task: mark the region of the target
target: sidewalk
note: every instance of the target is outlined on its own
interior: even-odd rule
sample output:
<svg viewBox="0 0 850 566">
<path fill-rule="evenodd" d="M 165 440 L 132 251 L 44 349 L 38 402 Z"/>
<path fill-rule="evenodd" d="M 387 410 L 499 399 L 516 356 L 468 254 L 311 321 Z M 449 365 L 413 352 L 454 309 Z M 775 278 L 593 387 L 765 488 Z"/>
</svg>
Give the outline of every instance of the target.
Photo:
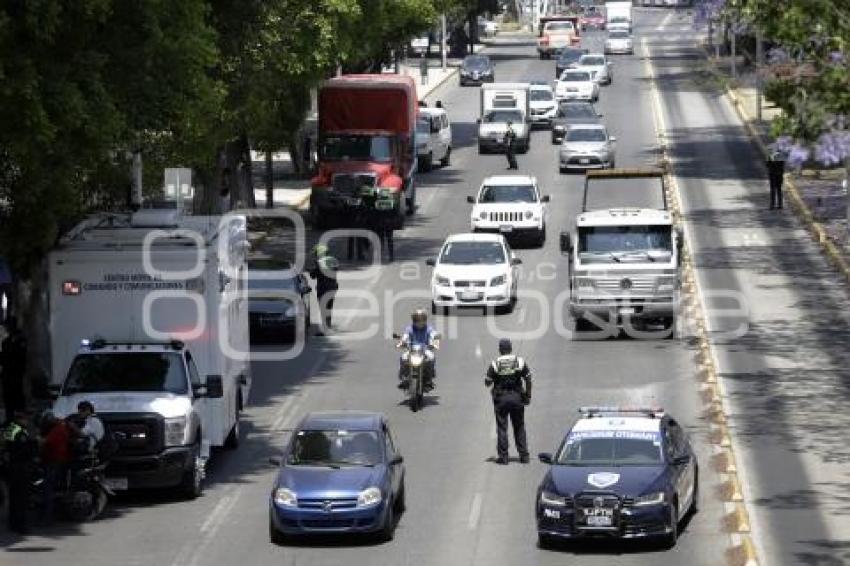
<svg viewBox="0 0 850 566">
<path fill-rule="evenodd" d="M 749 513 L 745 529 L 753 535 L 761 564 L 850 564 L 850 478 L 847 470 L 850 454 L 845 432 L 850 426 L 850 299 L 846 282 L 822 252 L 821 243 L 809 236 L 817 223 L 805 202 L 817 203 L 818 189 L 808 176 L 794 176 L 786 196 L 791 205 L 782 211 L 768 210 L 768 188 L 763 164 L 767 127 L 748 120 L 754 111 L 753 75 L 744 73 L 730 97 L 717 96 L 726 80 L 711 68 L 708 82 L 693 79 L 707 70 L 692 67 L 699 58 L 684 59 L 663 81 L 672 135 L 673 166 L 681 191 L 691 253 L 708 318 L 710 357 L 701 363 L 716 367 L 721 400 L 727 413 L 707 413 L 723 443 L 733 448 L 734 459 L 710 463 L 740 475 L 744 487 L 732 485 L 730 500 L 744 502 Z M 795 185 L 803 186 L 797 206 Z M 706 378 L 705 392 L 712 392 L 712 382 Z M 721 71 L 729 66 L 721 59 L 716 65 Z M 754 147 L 751 134 L 761 136 Z M 765 109 L 765 119 L 776 110 Z"/>
</svg>

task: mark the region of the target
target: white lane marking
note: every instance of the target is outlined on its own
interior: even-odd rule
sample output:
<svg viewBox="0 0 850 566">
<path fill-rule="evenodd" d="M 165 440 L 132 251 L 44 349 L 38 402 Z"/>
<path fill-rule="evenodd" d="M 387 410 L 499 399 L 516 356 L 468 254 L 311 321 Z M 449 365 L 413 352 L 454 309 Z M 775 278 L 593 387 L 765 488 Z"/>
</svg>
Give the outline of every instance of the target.
<svg viewBox="0 0 850 566">
<path fill-rule="evenodd" d="M 524 325 L 526 317 L 527 309 L 524 307 L 520 307 L 519 311 L 518 324 L 520 325 Z"/>
<path fill-rule="evenodd" d="M 233 495 L 236 489 L 234 485 L 227 489 L 227 493 L 221 498 L 200 528 L 200 533 L 206 533 L 216 525 L 219 521 L 226 508 L 230 506 L 233 499 Z"/>
<path fill-rule="evenodd" d="M 470 530 L 476 530 L 480 517 L 481 513 L 482 501 L 482 495 L 479 491 L 474 497 L 471 505 L 470 512 L 468 520 L 468 526 Z"/>
<path fill-rule="evenodd" d="M 674 15 L 673 12 L 669 12 L 662 21 L 658 27 L 656 27 L 655 31 L 663 31 L 665 27 L 670 21 Z"/>
<path fill-rule="evenodd" d="M 218 532 L 228 519 L 231 511 L 235 505 L 244 486 L 241 485 L 235 489 L 225 505 L 222 508 L 222 512 L 217 516 L 215 520 L 206 522 L 202 527 L 202 532 L 204 535 L 196 549 L 188 566 L 197 566 L 201 560 L 203 551 L 210 546 L 210 544 L 216 536 Z M 206 531 L 203 530 L 206 526 Z"/>
<path fill-rule="evenodd" d="M 481 359 L 482 357 L 482 350 L 481 345 L 479 340 L 475 347 L 474 354 L 477 359 Z"/>
<path fill-rule="evenodd" d="M 290 395 L 281 405 L 276 414 L 276 417 L 272 425 L 272 430 L 279 430 L 294 410 L 295 406 L 297 403 L 295 395 Z"/>
</svg>

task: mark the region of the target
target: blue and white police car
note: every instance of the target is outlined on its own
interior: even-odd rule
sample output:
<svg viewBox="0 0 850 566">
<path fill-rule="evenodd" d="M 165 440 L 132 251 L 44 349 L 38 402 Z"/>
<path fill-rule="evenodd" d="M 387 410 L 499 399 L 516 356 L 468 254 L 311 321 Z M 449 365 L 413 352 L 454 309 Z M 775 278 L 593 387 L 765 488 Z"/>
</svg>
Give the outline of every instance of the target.
<svg viewBox="0 0 850 566">
<path fill-rule="evenodd" d="M 550 466 L 537 491 L 536 514 L 539 544 L 544 548 L 557 540 L 597 536 L 602 537 L 629 538 L 660 537 L 670 547 L 675 545 L 681 521 L 687 514 L 696 512 L 698 503 L 698 464 L 687 434 L 675 420 L 658 409 L 597 407 L 580 409 L 581 416 L 563 440 L 555 454 L 541 453 L 539 459 Z"/>
</svg>

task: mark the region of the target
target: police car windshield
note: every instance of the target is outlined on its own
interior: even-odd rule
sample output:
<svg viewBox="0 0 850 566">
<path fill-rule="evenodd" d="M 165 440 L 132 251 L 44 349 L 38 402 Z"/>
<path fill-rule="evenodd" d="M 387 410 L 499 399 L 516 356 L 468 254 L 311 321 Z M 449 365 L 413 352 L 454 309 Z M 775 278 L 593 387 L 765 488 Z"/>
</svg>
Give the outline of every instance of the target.
<svg viewBox="0 0 850 566">
<path fill-rule="evenodd" d="M 294 466 L 325 466 L 329 467 L 350 466 L 374 466 L 382 461 L 382 447 L 376 432 L 372 431 L 319 430 L 301 430 L 296 433 L 291 450 L 287 459 L 287 464 Z"/>
<path fill-rule="evenodd" d="M 537 201 L 533 185 L 513 185 L 509 186 L 501 185 L 494 186 L 485 186 L 482 191 L 480 196 L 479 203 L 512 203 L 516 202 L 523 203 L 533 203 Z"/>
<path fill-rule="evenodd" d="M 188 382 L 181 356 L 177 353 L 136 352 L 111 352 L 84 354 L 77 356 L 72 365 L 62 391 L 63 395 L 82 393 L 131 391 L 138 392 L 168 392 L 176 394 L 186 394 L 188 390 Z"/>
<path fill-rule="evenodd" d="M 575 466 L 641 466 L 662 464 L 663 460 L 660 437 L 657 432 L 604 431 L 592 432 L 570 433 L 556 460 L 557 464 Z"/>
<path fill-rule="evenodd" d="M 444 248 L 440 257 L 440 264 L 470 265 L 479 264 L 500 264 L 505 263 L 505 254 L 502 245 L 498 242 L 469 242 L 460 241 L 448 243 Z"/>
</svg>

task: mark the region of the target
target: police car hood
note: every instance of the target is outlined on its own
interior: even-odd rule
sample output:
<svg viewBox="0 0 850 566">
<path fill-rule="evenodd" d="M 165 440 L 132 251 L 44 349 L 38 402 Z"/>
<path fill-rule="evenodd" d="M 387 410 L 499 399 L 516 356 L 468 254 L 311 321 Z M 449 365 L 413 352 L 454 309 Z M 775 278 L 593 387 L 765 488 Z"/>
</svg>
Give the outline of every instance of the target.
<svg viewBox="0 0 850 566">
<path fill-rule="evenodd" d="M 187 397 L 165 392 L 100 392 L 96 393 L 82 393 L 60 396 L 54 403 L 52 410 L 57 417 L 65 417 L 76 412 L 78 403 L 85 400 L 92 403 L 97 413 L 156 413 L 161 415 L 165 418 L 184 416 L 190 411 L 192 401 Z"/>
<path fill-rule="evenodd" d="M 615 493 L 619 496 L 634 497 L 657 491 L 663 491 L 665 482 L 665 469 L 663 465 L 610 467 L 598 466 L 576 466 L 556 465 L 551 467 L 544 484 L 548 483 L 558 494 L 573 496 L 577 493 L 585 491 L 602 491 Z"/>
</svg>

